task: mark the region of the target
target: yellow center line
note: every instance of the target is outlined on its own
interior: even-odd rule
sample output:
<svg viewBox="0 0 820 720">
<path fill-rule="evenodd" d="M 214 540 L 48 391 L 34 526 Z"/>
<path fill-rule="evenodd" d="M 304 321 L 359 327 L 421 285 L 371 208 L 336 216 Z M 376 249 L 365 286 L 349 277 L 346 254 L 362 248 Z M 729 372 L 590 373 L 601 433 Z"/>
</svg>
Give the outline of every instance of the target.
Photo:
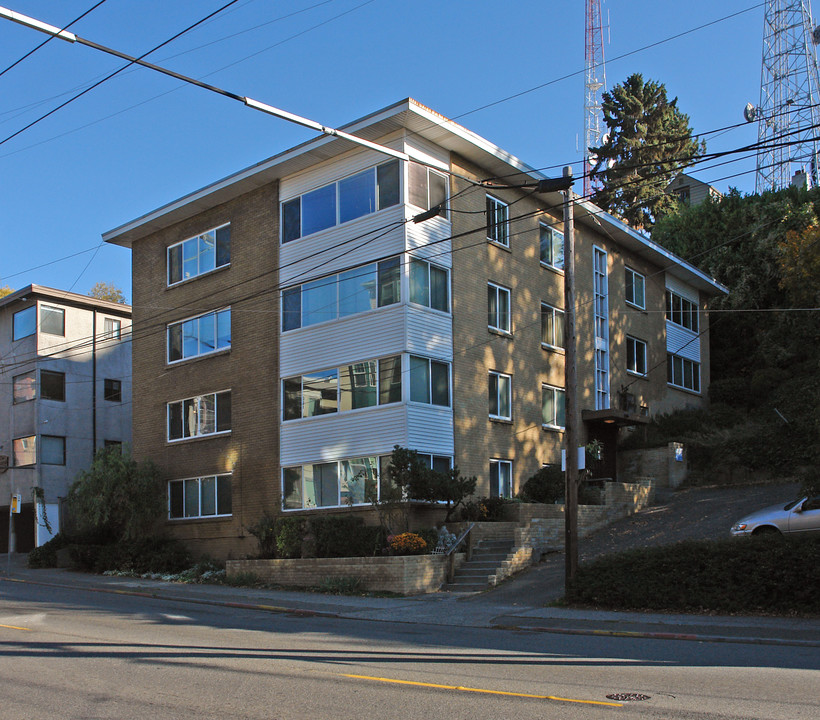
<svg viewBox="0 0 820 720">
<path fill-rule="evenodd" d="M 469 692 L 516 697 L 596 705 L 615 707 L 623 707 L 622 703 L 586 700 L 546 695 L 540 695 L 464 687 L 405 680 L 350 674 L 343 674 L 344 677 L 388 683 L 408 685 L 465 692 Z"/>
<path fill-rule="evenodd" d="M 31 629 L 30 628 L 20 627 L 10 625 L 0 624 L 0 628 L 4 628 L 17 630 L 24 631 L 31 631 Z"/>
</svg>

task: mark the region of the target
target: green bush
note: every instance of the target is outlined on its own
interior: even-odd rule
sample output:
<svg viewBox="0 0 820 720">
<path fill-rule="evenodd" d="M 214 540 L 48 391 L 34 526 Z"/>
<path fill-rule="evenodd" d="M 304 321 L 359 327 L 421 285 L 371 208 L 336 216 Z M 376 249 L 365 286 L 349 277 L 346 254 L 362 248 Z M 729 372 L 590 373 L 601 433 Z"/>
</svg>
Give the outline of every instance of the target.
<svg viewBox="0 0 820 720">
<path fill-rule="evenodd" d="M 427 552 L 429 553 L 438 546 L 439 532 L 436 528 L 427 528 L 425 529 L 416 530 L 416 534 L 420 536 L 425 542 L 427 546 Z"/>
<path fill-rule="evenodd" d="M 67 546 L 69 541 L 64 534 L 58 533 L 47 542 L 29 552 L 27 560 L 28 567 L 33 568 L 52 568 L 57 567 L 57 551 Z"/>
<path fill-rule="evenodd" d="M 384 546 L 385 542 L 385 535 L 382 527 L 365 525 L 361 517 L 344 516 L 312 517 L 310 524 L 316 543 L 315 553 L 317 557 L 364 557 L 376 555 Z"/>
<path fill-rule="evenodd" d="M 540 469 L 526 481 L 519 494 L 520 498 L 525 502 L 551 504 L 555 503 L 564 498 L 565 484 L 565 475 L 560 466 L 550 465 Z"/>
<path fill-rule="evenodd" d="M 77 569 L 99 573 L 107 571 L 118 571 L 138 574 L 151 573 L 169 574 L 181 572 L 192 565 L 192 559 L 190 553 L 179 541 L 166 538 L 150 537 L 145 539 L 122 541 L 103 545 L 74 543 L 69 546 L 72 564 Z"/>
<path fill-rule="evenodd" d="M 296 517 L 283 517 L 276 520 L 275 525 L 276 541 L 276 556 L 282 558 L 299 558 L 302 554 L 302 543 L 305 532 L 305 519 Z"/>
<path fill-rule="evenodd" d="M 816 590 L 820 585 L 820 538 L 780 539 L 765 537 L 692 542 L 669 546 L 637 550 L 605 557 L 579 568 L 574 584 L 569 588 L 566 597 L 568 602 L 611 609 L 692 612 L 807 614 L 820 614 L 820 595 Z"/>
<path fill-rule="evenodd" d="M 266 510 L 256 523 L 246 528 L 249 533 L 258 539 L 259 549 L 258 557 L 262 559 L 273 558 L 277 556 L 277 542 L 276 519 L 270 512 Z"/>
</svg>

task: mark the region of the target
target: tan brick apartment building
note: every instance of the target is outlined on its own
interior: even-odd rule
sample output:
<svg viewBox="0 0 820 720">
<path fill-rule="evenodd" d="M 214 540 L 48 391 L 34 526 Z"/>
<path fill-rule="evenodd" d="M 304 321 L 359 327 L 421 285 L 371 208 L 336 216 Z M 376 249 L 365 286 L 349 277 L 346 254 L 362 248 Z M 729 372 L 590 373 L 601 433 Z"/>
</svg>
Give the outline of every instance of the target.
<svg viewBox="0 0 820 720">
<path fill-rule="evenodd" d="M 378 484 L 379 467 L 396 444 L 417 449 L 435 468 L 457 463 L 463 473 L 479 477 L 479 495 L 513 495 L 541 465 L 560 462 L 563 418 L 563 242 L 559 193 L 536 194 L 511 187 L 544 177 L 479 136 L 409 99 L 348 125 L 344 130 L 408 154 L 408 163 L 330 136 L 317 138 L 206 187 L 104 235 L 105 240 L 133 249 L 133 441 L 135 456 L 156 461 L 168 478 L 168 526 L 197 550 L 223 557 L 253 552 L 255 545 L 245 529 L 263 513 L 368 512 L 365 489 Z M 707 301 L 725 290 L 706 275 L 587 202 L 575 206 L 580 396 L 585 436 L 605 441 L 604 472 L 613 477 L 617 428 L 633 426 L 652 414 L 706 401 L 709 377 Z M 412 218 L 442 203 L 442 212 L 418 224 Z"/>
</svg>

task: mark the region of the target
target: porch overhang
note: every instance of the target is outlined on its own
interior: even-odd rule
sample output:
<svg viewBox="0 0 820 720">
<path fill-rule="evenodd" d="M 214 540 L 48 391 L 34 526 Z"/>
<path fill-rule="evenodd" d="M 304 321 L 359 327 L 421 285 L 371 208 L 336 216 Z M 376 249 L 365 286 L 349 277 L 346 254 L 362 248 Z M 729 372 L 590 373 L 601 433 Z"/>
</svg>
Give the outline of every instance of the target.
<svg viewBox="0 0 820 720">
<path fill-rule="evenodd" d="M 648 415 L 612 408 L 598 410 L 582 410 L 581 416 L 584 423 L 595 424 L 602 424 L 620 427 L 643 425 L 649 424 L 650 420 Z"/>
</svg>

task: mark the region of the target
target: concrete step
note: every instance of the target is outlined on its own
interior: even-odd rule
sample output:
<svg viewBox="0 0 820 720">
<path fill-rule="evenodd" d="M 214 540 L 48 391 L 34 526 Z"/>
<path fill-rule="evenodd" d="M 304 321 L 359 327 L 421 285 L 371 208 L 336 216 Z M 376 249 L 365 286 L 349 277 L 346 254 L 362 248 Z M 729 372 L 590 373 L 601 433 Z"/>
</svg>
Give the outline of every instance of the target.
<svg viewBox="0 0 820 720">
<path fill-rule="evenodd" d="M 449 583 L 442 585 L 441 590 L 443 591 L 458 592 L 480 592 L 488 588 L 488 583 L 476 584 L 465 584 Z"/>
</svg>

